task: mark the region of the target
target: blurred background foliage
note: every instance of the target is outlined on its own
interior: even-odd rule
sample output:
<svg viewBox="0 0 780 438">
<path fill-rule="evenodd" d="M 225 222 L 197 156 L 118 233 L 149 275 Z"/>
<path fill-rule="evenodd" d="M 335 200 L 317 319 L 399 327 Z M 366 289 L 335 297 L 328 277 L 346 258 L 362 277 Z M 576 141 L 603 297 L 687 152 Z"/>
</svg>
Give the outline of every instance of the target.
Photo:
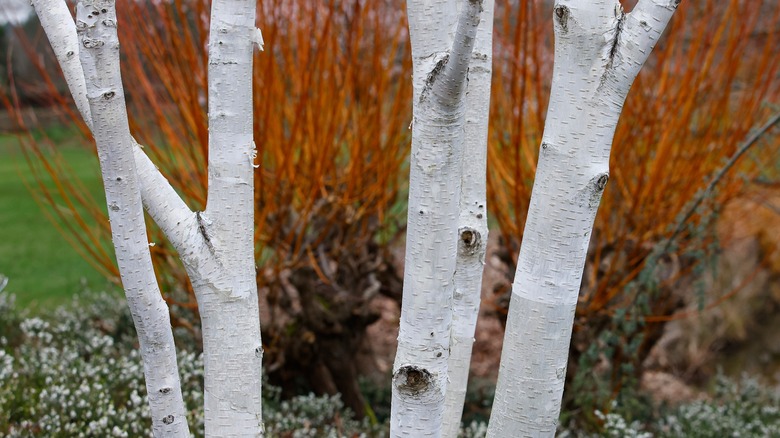
<svg viewBox="0 0 780 438">
<path fill-rule="evenodd" d="M 258 24 L 265 38 L 265 51 L 256 53 L 254 76 L 255 141 L 259 150 L 256 178 L 256 253 L 267 371 L 272 382 L 291 395 L 307 388 L 322 394 L 341 393 L 345 404 L 360 416 L 370 413 L 357 377 L 377 367 L 367 330 L 387 308 L 400 302 L 408 150 L 411 114 L 411 63 L 404 3 L 399 0 L 259 0 Z M 766 216 L 778 198 L 778 137 L 770 131 L 718 183 L 715 191 L 703 192 L 709 181 L 723 168 L 750 132 L 779 110 L 780 6 L 774 1 L 707 0 L 682 4 L 629 94 L 614 139 L 610 180 L 597 217 L 584 275 L 571 350 L 566 411 L 597 425 L 603 423 L 593 410 L 608 411 L 612 401 L 633 389 L 670 322 L 698 315 L 698 310 L 716 309 L 759 279 L 777 285 L 778 236 L 767 232 L 780 209 Z M 192 209 L 205 207 L 208 142 L 206 60 L 209 1 L 118 2 L 124 79 L 133 134 Z M 488 204 L 493 235 L 500 235 L 491 252 L 504 277 L 490 285 L 482 306 L 500 319 L 505 315 L 534 174 L 550 88 L 553 47 L 550 1 L 497 0 L 489 144 Z M 58 153 L 58 143 L 42 134 L 48 118 L 70 126 L 88 148 L 90 133 L 77 115 L 41 29 L 30 24 L 11 30 L 15 52 L 7 50 L 0 95 L 14 129 L 20 129 L 26 158 L 39 184 L 33 188 L 49 214 L 77 250 L 108 279 L 119 281 L 108 241 L 109 232 L 102 202 L 75 176 Z M 198 317 L 194 296 L 178 257 L 156 227 L 149 230 L 157 273 L 176 326 L 198 336 Z M 722 253 L 743 232 L 759 238 L 754 265 L 723 275 Z M 770 224 L 744 226 L 746 220 L 761 216 Z"/>
</svg>

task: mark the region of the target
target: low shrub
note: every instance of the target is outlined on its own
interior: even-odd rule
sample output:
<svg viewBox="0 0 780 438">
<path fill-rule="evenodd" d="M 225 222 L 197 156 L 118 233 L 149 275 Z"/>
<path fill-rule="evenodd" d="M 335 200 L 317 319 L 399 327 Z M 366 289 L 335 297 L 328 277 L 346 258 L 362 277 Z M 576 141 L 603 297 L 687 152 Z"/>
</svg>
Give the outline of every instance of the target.
<svg viewBox="0 0 780 438">
<path fill-rule="evenodd" d="M 701 438 L 716 436 L 723 437 L 780 437 L 780 389 L 763 386 L 756 379 L 744 377 L 738 384 L 719 375 L 715 384 L 714 399 L 707 401 L 699 401 L 681 406 L 661 420 L 658 427 L 658 437 L 678 437 Z"/>
<path fill-rule="evenodd" d="M 584 437 L 597 436 L 613 438 L 693 438 L 726 437 L 755 438 L 780 437 L 780 388 L 774 388 L 761 385 L 757 379 L 745 376 L 738 383 L 721 375 L 716 378 L 709 398 L 673 407 L 662 408 L 655 418 L 646 423 L 627 419 L 619 405 L 614 404 L 610 413 L 596 412 L 596 416 L 603 422 L 603 429 L 599 435 L 583 435 L 571 432 L 562 435 L 569 437 Z M 648 412 L 654 412 L 653 408 L 648 405 Z"/>
<path fill-rule="evenodd" d="M 151 428 L 150 412 L 145 397 L 146 391 L 143 378 L 143 369 L 129 313 L 123 300 L 111 295 L 99 295 L 86 300 L 76 298 L 71 305 L 42 316 L 28 317 L 13 308 L 13 300 L 6 294 L 0 293 L 2 320 L 17 321 L 16 325 L 2 324 L 0 331 L 0 436 L 17 437 L 39 436 L 58 437 L 132 437 L 149 435 Z M 190 408 L 190 423 L 193 430 L 202 429 L 203 419 L 198 407 L 202 404 L 202 361 L 198 355 L 182 350 L 178 358 L 185 400 Z"/>
<path fill-rule="evenodd" d="M 115 295 L 104 294 L 75 299 L 70 305 L 41 316 L 31 316 L 15 308 L 13 297 L 0 291 L 0 437 L 136 437 L 151 436 L 150 417 L 143 377 L 143 369 L 129 312 L 123 299 Z M 595 412 L 603 428 L 597 436 L 646 438 L 709 437 L 780 437 L 780 391 L 762 386 L 754 379 L 746 378 L 736 383 L 720 376 L 716 381 L 711 398 L 671 408 L 654 408 L 648 404 L 642 421 L 635 421 L 631 413 L 637 411 L 636 405 L 626 411 L 615 403 L 609 413 Z M 323 437 L 379 437 L 387 435 L 387 422 L 355 419 L 338 396 L 301 395 L 283 401 L 280 388 L 265 384 L 264 389 L 264 414 L 267 436 L 287 438 Z M 188 419 L 193 436 L 203 436 L 202 358 L 197 354 L 194 340 L 179 335 L 179 364 L 184 399 L 189 410 Z M 485 437 L 488 412 L 483 412 L 478 421 L 469 422 L 461 431 L 460 438 Z M 589 437 L 594 435 L 574 430 L 560 430 L 560 437 Z M 471 398 L 488 398 L 472 394 Z"/>
<path fill-rule="evenodd" d="M 0 437 L 136 437 L 151 436 L 151 423 L 143 376 L 143 369 L 130 316 L 124 300 L 114 295 L 103 294 L 86 299 L 76 298 L 72 304 L 42 316 L 28 316 L 14 308 L 13 297 L 0 291 Z M 279 389 L 269 385 L 264 385 L 264 415 L 268 436 L 289 438 L 379 436 L 385 427 L 354 420 L 338 396 L 322 397 L 307 395 L 281 400 Z M 178 360 L 184 398 L 189 410 L 188 419 L 193 436 L 203 436 L 203 365 L 201 356 L 195 353 L 194 342 L 184 341 L 179 347 Z"/>
</svg>

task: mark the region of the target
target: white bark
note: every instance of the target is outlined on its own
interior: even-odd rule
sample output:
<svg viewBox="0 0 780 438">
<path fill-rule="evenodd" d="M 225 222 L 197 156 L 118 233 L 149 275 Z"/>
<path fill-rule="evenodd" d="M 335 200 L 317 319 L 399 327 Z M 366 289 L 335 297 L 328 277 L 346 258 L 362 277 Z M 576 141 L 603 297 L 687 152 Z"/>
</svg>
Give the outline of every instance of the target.
<svg viewBox="0 0 780 438">
<path fill-rule="evenodd" d="M 465 92 L 468 68 L 481 10 L 482 0 L 461 0 L 462 10 L 458 18 L 456 1 L 431 1 L 420 0 L 407 2 L 413 59 L 414 99 L 406 258 L 400 330 L 392 383 L 391 436 L 440 436 L 447 383 L 447 364 L 449 353 L 451 312 L 456 254 L 462 154 L 464 146 Z"/>
<path fill-rule="evenodd" d="M 124 155 L 114 163 L 121 166 L 133 175 L 134 193 L 139 207 L 143 197 L 143 205 L 179 253 L 194 287 L 200 308 L 204 341 L 206 436 L 263 436 L 261 405 L 261 377 L 262 355 L 254 260 L 254 220 L 252 117 L 251 98 L 252 44 L 261 44 L 260 32 L 254 27 L 255 3 L 248 1 L 213 1 L 209 72 L 209 104 L 210 140 L 208 213 L 196 213 L 191 211 L 130 135 L 116 58 L 115 93 L 110 101 L 121 107 L 122 128 L 94 134 L 103 141 L 122 141 Z M 85 81 L 85 70 L 72 58 L 80 56 L 75 27 L 64 0 L 34 0 L 34 5 L 57 57 L 77 106 L 88 125 L 94 127 L 108 119 L 115 124 L 117 112 L 105 113 L 105 105 L 91 108 L 87 101 L 87 83 L 92 87 L 101 82 Z M 154 282 L 154 295 L 163 308 L 153 307 L 156 316 L 163 313 L 169 333 L 168 311 Z M 148 264 L 135 270 L 133 274 L 154 280 L 150 258 Z M 156 350 L 149 353 L 142 348 L 143 362 L 156 363 Z M 99 14 L 85 18 L 101 25 L 103 1 L 98 9 Z M 158 333 L 149 336 L 152 342 L 161 342 L 172 336 Z M 182 398 L 175 367 L 176 384 L 164 394 L 176 393 Z M 124 229 L 115 232 L 115 240 L 127 241 Z M 117 245 L 117 255 L 125 254 L 127 247 Z M 161 364 L 153 368 L 170 373 L 169 367 Z M 152 404 L 152 413 L 167 412 Z M 143 245 L 148 245 L 144 231 Z M 185 417 L 175 414 L 176 421 Z M 115 42 L 113 52 L 119 51 Z M 133 312 L 142 314 L 146 309 Z"/>
<path fill-rule="evenodd" d="M 61 68 L 65 79 L 77 107 L 86 124 L 92 129 L 92 117 L 86 93 L 86 84 L 79 56 L 80 49 L 74 21 L 64 0 L 33 0 L 32 3 Z M 185 245 L 185 240 L 176 239 L 184 229 L 197 228 L 191 223 L 182 223 L 182 218 L 194 215 L 136 142 L 134 141 L 133 154 L 145 208 L 178 250 Z"/>
<path fill-rule="evenodd" d="M 80 50 L 76 27 L 65 0 L 32 0 L 31 3 L 48 38 L 57 60 L 62 70 L 67 84 L 82 117 L 90 128 L 92 127 L 91 113 L 86 94 L 86 87 L 84 75 L 79 56 Z"/>
<path fill-rule="evenodd" d="M 552 89 L 539 161 L 513 287 L 494 405 L 488 431 L 488 437 L 554 436 L 558 422 L 573 321 L 590 234 L 600 199 L 608 179 L 608 169 L 611 144 L 623 103 L 633 81 L 675 10 L 679 0 L 641 0 L 629 15 L 624 14 L 617 0 L 557 0 L 554 11 L 556 42 Z"/>
<path fill-rule="evenodd" d="M 138 335 L 146 381 L 147 392 L 152 415 L 152 428 L 155 436 L 189 436 L 185 408 L 182 397 L 174 343 L 167 306 L 161 296 L 153 270 L 133 156 L 134 143 L 129 130 L 119 65 L 119 44 L 116 31 L 116 15 L 113 0 L 104 1 L 86 0 L 78 4 L 77 23 L 81 45 L 86 48 L 79 55 L 86 80 L 86 97 L 89 103 L 89 111 L 93 114 L 92 125 L 97 147 L 116 256 L 127 299 Z M 88 114 L 86 107 L 80 107 L 81 114 Z M 68 14 L 68 19 L 59 23 L 64 26 L 70 18 Z"/>
<path fill-rule="evenodd" d="M 213 256 L 222 268 L 221 272 L 200 272 L 200 278 L 190 273 L 200 308 L 204 346 L 206 435 L 211 436 L 262 436 L 261 389 L 262 351 L 254 256 L 254 159 L 252 93 L 253 46 L 256 36 L 255 20 L 256 0 L 213 0 L 211 14 L 208 75 L 209 91 L 209 162 L 208 201 L 205 213 L 198 215 L 199 229 Z M 226 280 L 217 283 L 216 278 Z"/>
<path fill-rule="evenodd" d="M 448 366 L 449 379 L 445 399 L 444 423 L 442 437 L 454 438 L 458 436 L 467 388 L 473 342 L 481 298 L 481 289 L 488 235 L 486 192 L 486 174 L 488 123 L 492 73 L 492 40 L 494 0 L 485 0 L 470 61 L 465 99 L 466 110 L 465 127 L 465 145 L 462 166 L 459 224 L 458 229 L 459 237 L 454 281 L 455 285 L 452 306 L 452 320 Z"/>
</svg>

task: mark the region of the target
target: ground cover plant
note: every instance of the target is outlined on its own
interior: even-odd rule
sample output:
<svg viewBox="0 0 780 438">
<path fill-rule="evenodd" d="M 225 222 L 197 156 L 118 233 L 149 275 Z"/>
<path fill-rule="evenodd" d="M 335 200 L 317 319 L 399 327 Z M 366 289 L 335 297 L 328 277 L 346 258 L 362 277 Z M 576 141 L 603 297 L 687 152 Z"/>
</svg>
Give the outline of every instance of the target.
<svg viewBox="0 0 780 438">
<path fill-rule="evenodd" d="M 123 298 L 115 294 L 85 294 L 77 296 L 69 303 L 34 316 L 14 303 L 14 296 L 0 291 L 0 437 L 135 437 L 150 436 L 150 413 L 145 398 L 142 369 L 130 316 Z M 780 432 L 780 391 L 748 377 L 740 381 L 717 378 L 706 399 L 677 406 L 658 407 L 647 406 L 644 421 L 637 421 L 615 406 L 607 413 L 593 413 L 603 421 L 600 437 L 709 437 L 714 436 L 759 438 L 777 436 Z M 279 389 L 267 386 L 264 413 L 267 431 L 277 437 L 381 437 L 387 435 L 387 424 L 382 421 L 372 424 L 370 420 L 355 421 L 338 396 L 304 395 L 285 400 L 281 398 Z M 190 410 L 188 414 L 196 437 L 202 436 L 202 411 L 198 408 L 202 400 L 202 363 L 194 339 L 181 332 L 179 360 L 185 399 Z M 461 438 L 485 437 L 485 416 L 461 430 Z M 558 433 L 563 437 L 589 437 L 594 435 L 565 425 Z"/>
<path fill-rule="evenodd" d="M 628 420 L 619 413 L 604 413 L 596 411 L 595 415 L 603 421 L 603 436 L 614 438 L 626 437 L 649 438 L 655 437 L 664 438 L 684 437 L 688 438 L 723 437 L 769 437 L 780 436 L 780 388 L 768 386 L 756 379 L 745 376 L 737 382 L 720 376 L 714 382 L 709 398 L 673 407 L 665 407 L 648 423 Z"/>
<path fill-rule="evenodd" d="M 116 294 L 86 294 L 54 310 L 43 311 L 40 316 L 32 316 L 16 307 L 13 295 L 0 291 L 0 423 L 0 437 L 136 437 L 151 436 L 151 418 L 146 396 L 141 359 L 137 346 L 137 339 L 126 303 Z M 316 397 L 312 394 L 282 401 L 279 388 L 267 387 L 265 409 L 266 429 L 270 436 L 287 437 L 315 437 L 352 436 L 358 432 L 373 437 L 379 433 L 380 427 L 370 425 L 368 420 L 355 421 L 338 396 Z M 179 363 L 182 375 L 183 394 L 189 410 L 188 414 L 195 436 L 203 436 L 203 362 L 193 339 L 184 334 L 180 337 Z"/>
</svg>

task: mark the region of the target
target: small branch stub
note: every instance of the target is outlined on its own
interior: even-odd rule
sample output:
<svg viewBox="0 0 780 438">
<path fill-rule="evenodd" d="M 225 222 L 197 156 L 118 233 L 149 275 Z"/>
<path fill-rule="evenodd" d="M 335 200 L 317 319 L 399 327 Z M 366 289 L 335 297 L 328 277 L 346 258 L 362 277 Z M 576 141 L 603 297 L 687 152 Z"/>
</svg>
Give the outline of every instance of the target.
<svg viewBox="0 0 780 438">
<path fill-rule="evenodd" d="M 432 88 L 437 78 L 441 73 L 444 69 L 446 65 L 449 60 L 449 54 L 446 54 L 438 60 L 431 71 L 429 73 L 426 79 L 424 87 L 420 95 L 420 102 L 424 101 Z"/>
<path fill-rule="evenodd" d="M 83 44 L 85 48 L 96 48 L 100 47 L 104 45 L 104 42 L 101 40 L 88 38 L 86 37 L 84 38 L 83 39 Z"/>
<path fill-rule="evenodd" d="M 570 15 L 570 11 L 568 7 L 561 5 L 557 5 L 554 10 L 556 21 L 561 27 L 562 31 L 567 32 L 568 30 L 568 22 Z"/>
<path fill-rule="evenodd" d="M 596 185 L 598 191 L 602 191 L 604 190 L 609 179 L 609 175 L 608 173 L 604 173 L 597 178 Z"/>
<path fill-rule="evenodd" d="M 255 28 L 252 35 L 252 40 L 254 44 L 255 44 L 259 51 L 264 51 L 264 41 L 261 30 L 259 28 Z"/>
</svg>

